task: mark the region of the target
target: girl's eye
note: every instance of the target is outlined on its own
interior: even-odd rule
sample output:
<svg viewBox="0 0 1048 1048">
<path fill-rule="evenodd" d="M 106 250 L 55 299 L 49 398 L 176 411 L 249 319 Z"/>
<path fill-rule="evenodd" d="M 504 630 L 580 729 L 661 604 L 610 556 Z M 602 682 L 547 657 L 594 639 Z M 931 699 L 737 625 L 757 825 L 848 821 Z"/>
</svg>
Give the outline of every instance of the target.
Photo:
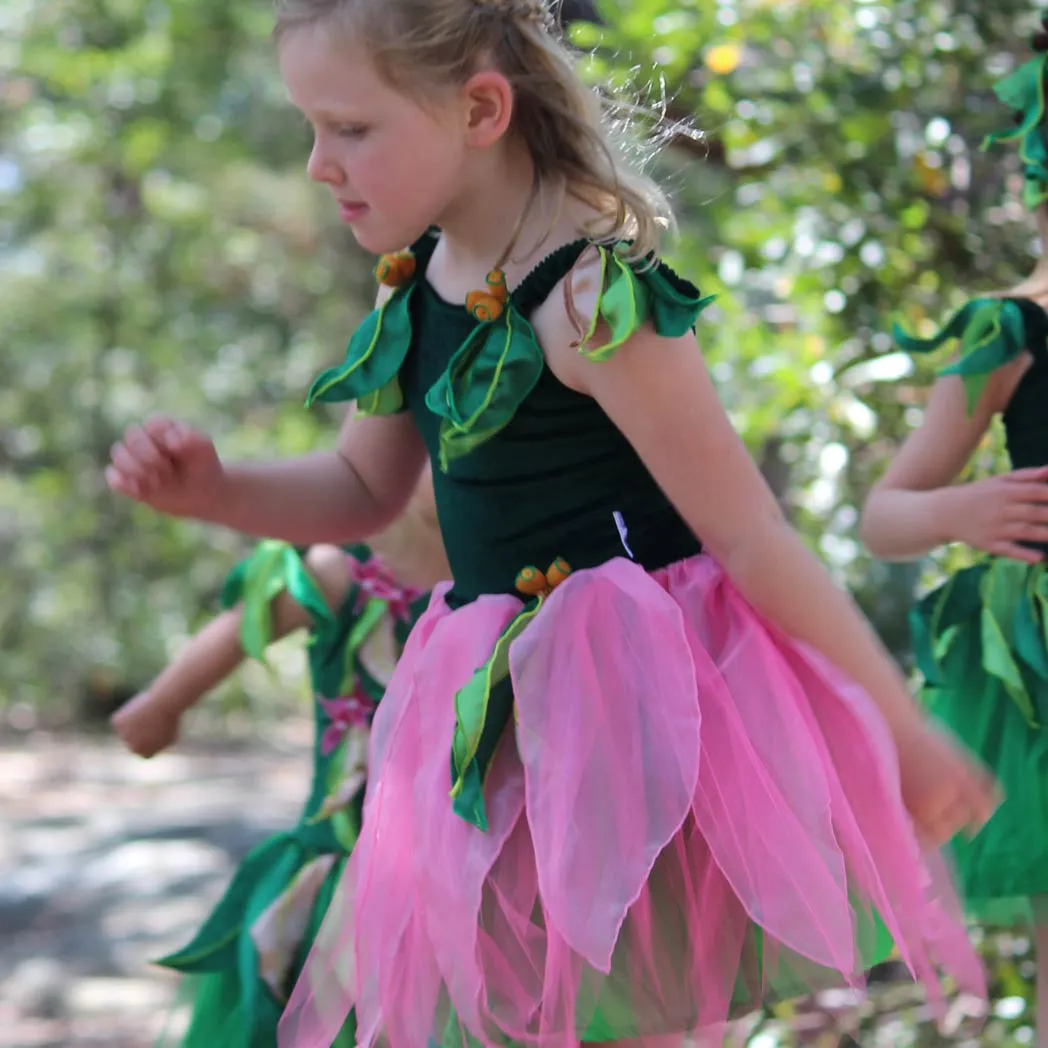
<svg viewBox="0 0 1048 1048">
<path fill-rule="evenodd" d="M 338 127 L 337 132 L 340 137 L 351 139 L 360 139 L 366 134 L 368 129 L 361 125 L 342 125 Z"/>
</svg>

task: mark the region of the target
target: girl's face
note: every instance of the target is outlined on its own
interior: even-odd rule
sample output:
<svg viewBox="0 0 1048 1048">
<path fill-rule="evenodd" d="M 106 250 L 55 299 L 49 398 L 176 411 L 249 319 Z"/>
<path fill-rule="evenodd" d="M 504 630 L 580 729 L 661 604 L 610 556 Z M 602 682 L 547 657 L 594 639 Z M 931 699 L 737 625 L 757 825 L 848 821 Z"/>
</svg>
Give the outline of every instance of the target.
<svg viewBox="0 0 1048 1048">
<path fill-rule="evenodd" d="M 452 89 L 427 95 L 425 108 L 384 81 L 362 51 L 319 25 L 293 30 L 280 42 L 280 67 L 292 104 L 304 114 L 314 131 L 314 145 L 306 168 L 311 179 L 330 188 L 343 218 L 362 247 L 377 255 L 404 248 L 437 223 L 461 191 L 467 155 L 466 129 L 457 93 Z"/>
</svg>

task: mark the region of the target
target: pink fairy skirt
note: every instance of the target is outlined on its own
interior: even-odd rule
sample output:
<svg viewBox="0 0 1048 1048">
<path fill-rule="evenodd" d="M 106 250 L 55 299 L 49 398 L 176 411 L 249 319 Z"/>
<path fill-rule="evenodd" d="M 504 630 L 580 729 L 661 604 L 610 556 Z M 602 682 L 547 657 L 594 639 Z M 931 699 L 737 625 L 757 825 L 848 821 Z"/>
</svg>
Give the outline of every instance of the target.
<svg viewBox="0 0 1048 1048">
<path fill-rule="evenodd" d="M 650 574 L 624 558 L 569 575 L 508 649 L 515 704 L 513 729 L 499 743 L 484 784 L 487 833 L 454 814 L 449 794 L 457 695 L 523 606 L 517 597 L 493 594 L 452 612 L 438 590 L 414 631 L 374 720 L 363 831 L 280 1026 L 280 1048 L 326 1048 L 355 1005 L 360 1046 L 423 1048 L 427 1043 L 574 1046 L 581 1042 L 677 1035 L 684 1041 L 768 1000 L 833 985 L 861 985 L 864 969 L 894 948 L 936 1001 L 942 971 L 964 990 L 984 996 L 983 974 L 936 856 L 922 856 L 900 795 L 896 757 L 886 726 L 869 697 L 808 647 L 788 639 L 758 616 L 712 559 L 701 555 Z"/>
</svg>

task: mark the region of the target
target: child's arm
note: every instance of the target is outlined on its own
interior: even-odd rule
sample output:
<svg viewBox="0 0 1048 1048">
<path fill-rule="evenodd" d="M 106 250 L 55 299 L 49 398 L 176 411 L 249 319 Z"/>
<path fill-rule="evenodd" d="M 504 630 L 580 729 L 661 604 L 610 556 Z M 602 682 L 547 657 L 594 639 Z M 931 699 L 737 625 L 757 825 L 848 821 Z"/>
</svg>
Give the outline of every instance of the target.
<svg viewBox="0 0 1048 1048">
<path fill-rule="evenodd" d="M 1048 543 L 1048 467 L 1022 470 L 955 487 L 954 483 L 996 414 L 1006 406 L 1029 361 L 1019 360 L 994 372 L 973 411 L 969 413 L 962 381 L 957 375 L 943 376 L 933 386 L 922 424 L 909 437 L 869 495 L 860 522 L 859 537 L 874 555 L 890 560 L 913 560 L 940 546 L 959 541 L 989 553 L 1035 564 L 1043 555 L 1018 544 L 1022 542 Z"/>
<path fill-rule="evenodd" d="M 111 489 L 166 514 L 221 525 L 249 535 L 278 539 L 297 545 L 358 541 L 386 527 L 405 507 L 427 458 L 423 442 L 409 414 L 381 417 L 349 417 L 340 430 L 336 450 L 262 463 L 223 465 L 209 437 L 183 424 L 162 417 L 130 429 L 114 448 L 106 478 Z"/>
<path fill-rule="evenodd" d="M 786 523 L 773 496 L 727 418 L 693 335 L 672 339 L 659 338 L 646 326 L 605 362 L 591 363 L 570 348 L 572 329 L 565 308 L 536 320 L 550 365 L 563 382 L 594 397 L 629 440 L 675 506 L 746 597 L 761 612 L 790 635 L 812 645 L 865 689 L 883 713 L 900 752 L 904 789 L 913 816 L 928 835 L 941 841 L 966 825 L 980 825 L 993 811 L 993 798 L 988 781 L 949 744 L 929 730 L 899 670 L 849 596 L 836 586 L 820 562 Z M 574 293 L 581 316 L 591 314 L 596 294 L 582 280 Z"/>
<path fill-rule="evenodd" d="M 142 426 L 131 427 L 113 448 L 105 481 L 115 491 L 167 514 L 219 525 L 253 536 L 278 539 L 297 545 L 358 542 L 384 529 L 400 514 L 413 492 L 427 458 L 424 444 L 408 412 L 379 417 L 359 417 L 351 410 L 340 430 L 336 449 L 267 463 L 223 465 L 210 438 L 186 425 L 164 418 L 153 419 Z M 385 286 L 378 292 L 377 307 L 392 293 Z"/>
<path fill-rule="evenodd" d="M 112 718 L 113 728 L 130 750 L 143 757 L 151 757 L 172 745 L 177 739 L 181 716 L 236 670 L 246 657 L 240 642 L 242 611 L 239 605 L 219 615 L 187 642 L 147 689 L 122 707 Z M 308 551 L 304 560 L 330 607 L 335 610 L 342 603 L 351 583 L 347 561 L 341 550 L 328 546 L 316 546 Z M 284 590 L 272 603 L 273 639 L 279 639 L 296 630 L 310 626 L 309 614 Z"/>
</svg>

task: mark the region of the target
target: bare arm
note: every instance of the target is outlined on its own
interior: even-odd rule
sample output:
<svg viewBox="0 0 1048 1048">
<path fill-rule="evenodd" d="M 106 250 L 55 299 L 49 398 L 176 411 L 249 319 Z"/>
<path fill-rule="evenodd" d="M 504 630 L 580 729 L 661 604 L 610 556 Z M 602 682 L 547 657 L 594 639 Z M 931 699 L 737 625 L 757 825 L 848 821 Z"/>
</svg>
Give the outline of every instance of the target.
<svg viewBox="0 0 1048 1048">
<path fill-rule="evenodd" d="M 957 486 L 955 482 L 997 413 L 1005 408 L 1029 363 L 1029 358 L 1018 360 L 994 373 L 972 413 L 968 411 L 963 384 L 958 376 L 944 376 L 934 384 L 921 426 L 910 435 L 880 481 L 873 488 L 864 507 L 859 530 L 861 540 L 874 555 L 890 560 L 915 560 L 942 545 L 961 541 L 993 553 L 1035 561 L 1039 556 L 1017 545 L 1022 540 L 1042 541 L 1048 537 L 1048 528 L 1039 535 L 1036 528 L 1048 523 L 1048 516 L 1032 522 L 1036 530 L 1028 531 L 1022 508 L 1028 498 L 1043 505 L 1048 493 L 1037 471 L 1020 471 L 1009 476 Z"/>
<path fill-rule="evenodd" d="M 834 584 L 828 572 L 784 520 L 774 497 L 723 410 L 693 336 L 667 341 L 642 332 L 607 362 L 586 367 L 587 388 L 629 440 L 685 520 L 755 608 L 790 635 L 810 644 L 862 686 L 875 699 L 896 739 L 906 741 L 920 728 L 921 718 L 899 670 L 849 596 Z"/>
<path fill-rule="evenodd" d="M 849 596 L 841 590 L 784 519 L 774 497 L 723 410 L 693 334 L 674 340 L 660 338 L 650 329 L 641 330 L 607 362 L 590 363 L 570 348 L 571 333 L 565 308 L 552 298 L 534 318 L 552 370 L 568 385 L 594 397 L 628 439 L 679 512 L 754 607 L 789 634 L 812 645 L 859 684 L 875 699 L 897 740 L 906 740 L 920 730 L 922 719 L 899 670 Z M 595 295 L 590 273 L 576 273 L 574 291 L 575 306 L 584 317 L 592 311 Z"/>
<path fill-rule="evenodd" d="M 420 476 L 427 455 L 411 416 L 403 414 L 378 418 L 348 418 L 341 429 L 336 450 L 319 452 L 289 460 L 226 467 L 222 498 L 216 501 L 214 514 L 204 519 L 248 534 L 280 539 L 296 544 L 329 543 L 339 544 L 361 540 L 387 527 L 405 508 Z"/>
<path fill-rule="evenodd" d="M 180 718 L 237 669 L 246 658 L 240 640 L 242 609 L 239 605 L 215 617 L 185 644 L 147 689 L 122 707 L 112 719 L 114 729 L 131 750 L 145 757 L 151 757 L 170 746 L 177 737 Z M 340 606 L 351 583 L 345 556 L 339 548 L 315 545 L 306 555 L 306 563 L 332 611 Z M 309 615 L 285 590 L 272 603 L 272 637 L 277 640 L 311 624 Z"/>
<path fill-rule="evenodd" d="M 254 536 L 280 539 L 298 545 L 356 542 L 384 529 L 404 508 L 414 490 L 427 455 L 421 437 L 408 413 L 376 418 L 357 417 L 351 412 L 340 429 L 336 450 L 319 452 L 290 460 L 223 466 L 209 437 L 181 423 L 162 418 L 129 429 L 112 450 L 106 478 L 111 489 L 164 513 L 223 526 Z M 379 295 L 379 304 L 390 291 L 384 288 Z"/>
</svg>

